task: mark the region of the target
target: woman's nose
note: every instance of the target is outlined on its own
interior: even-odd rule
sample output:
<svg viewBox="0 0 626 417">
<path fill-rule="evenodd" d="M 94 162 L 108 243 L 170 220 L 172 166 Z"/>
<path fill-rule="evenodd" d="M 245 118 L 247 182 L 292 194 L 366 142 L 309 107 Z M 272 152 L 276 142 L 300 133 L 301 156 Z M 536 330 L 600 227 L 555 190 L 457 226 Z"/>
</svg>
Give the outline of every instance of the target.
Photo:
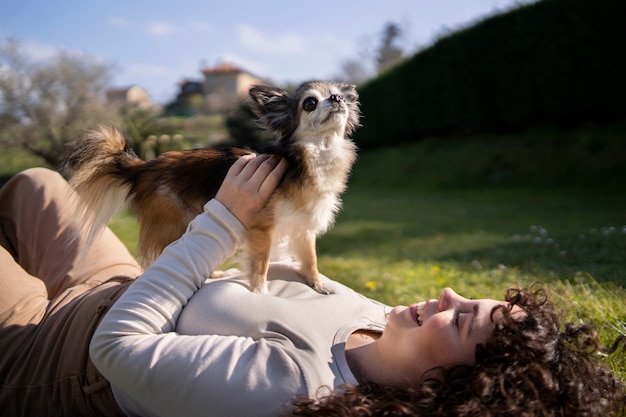
<svg viewBox="0 0 626 417">
<path fill-rule="evenodd" d="M 439 310 L 444 311 L 449 309 L 454 308 L 464 299 L 450 288 L 448 287 L 443 289 L 439 298 Z"/>
</svg>

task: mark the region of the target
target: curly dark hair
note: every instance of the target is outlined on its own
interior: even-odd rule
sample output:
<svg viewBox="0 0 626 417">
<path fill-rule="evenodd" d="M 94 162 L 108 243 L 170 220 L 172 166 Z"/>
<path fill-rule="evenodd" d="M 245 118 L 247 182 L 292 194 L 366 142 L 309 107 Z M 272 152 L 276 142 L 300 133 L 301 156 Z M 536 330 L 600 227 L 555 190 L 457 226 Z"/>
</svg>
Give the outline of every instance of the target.
<svg viewBox="0 0 626 417">
<path fill-rule="evenodd" d="M 504 318 L 498 321 L 493 334 L 485 344 L 478 345 L 475 353 L 476 363 L 472 366 L 458 366 L 433 372 L 438 376 L 426 377 L 418 387 L 399 388 L 367 383 L 356 386 L 342 386 L 319 398 L 299 398 L 294 400 L 291 414 L 297 416 L 443 416 L 520 417 L 618 416 L 625 412 L 626 392 L 624 382 L 612 374 L 598 353 L 604 350 L 594 329 L 588 325 L 576 326 L 570 323 L 561 328 L 558 313 L 543 289 L 528 289 L 512 288 L 507 291 L 505 299 L 510 304 L 497 307 L 491 312 L 502 311 Z M 513 306 L 519 306 L 525 313 L 522 317 L 510 314 Z M 610 351 L 624 347 L 624 338 L 617 340 Z"/>
</svg>

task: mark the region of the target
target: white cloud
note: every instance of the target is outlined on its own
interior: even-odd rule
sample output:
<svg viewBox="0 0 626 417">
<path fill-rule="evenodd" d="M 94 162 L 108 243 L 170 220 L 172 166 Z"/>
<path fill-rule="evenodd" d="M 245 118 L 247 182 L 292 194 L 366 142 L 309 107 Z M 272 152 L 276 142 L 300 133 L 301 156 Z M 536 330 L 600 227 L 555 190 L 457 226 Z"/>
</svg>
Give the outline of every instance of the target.
<svg viewBox="0 0 626 417">
<path fill-rule="evenodd" d="M 153 22 L 146 25 L 145 29 L 148 34 L 152 36 L 167 36 L 172 34 L 178 31 L 178 27 L 173 24 L 165 22 Z"/>
<path fill-rule="evenodd" d="M 47 59 L 52 57 L 59 53 L 59 49 L 57 47 L 34 40 L 27 41 L 21 42 L 21 46 L 24 53 L 31 58 L 36 60 Z"/>
<path fill-rule="evenodd" d="M 302 52 L 305 48 L 305 44 L 302 38 L 295 34 L 283 34 L 272 36 L 266 34 L 248 25 L 241 25 L 237 27 L 238 35 L 238 39 L 243 46 L 254 51 L 265 53 L 287 53 Z"/>
<path fill-rule="evenodd" d="M 175 34 L 203 33 L 207 33 L 211 31 L 212 27 L 206 23 L 198 22 L 189 22 L 183 25 L 161 21 L 147 23 L 144 27 L 145 32 L 150 36 L 159 37 L 169 36 Z"/>
<path fill-rule="evenodd" d="M 113 26 L 120 27 L 128 26 L 129 24 L 129 22 L 125 19 L 121 17 L 112 17 L 108 19 L 109 24 Z"/>
</svg>

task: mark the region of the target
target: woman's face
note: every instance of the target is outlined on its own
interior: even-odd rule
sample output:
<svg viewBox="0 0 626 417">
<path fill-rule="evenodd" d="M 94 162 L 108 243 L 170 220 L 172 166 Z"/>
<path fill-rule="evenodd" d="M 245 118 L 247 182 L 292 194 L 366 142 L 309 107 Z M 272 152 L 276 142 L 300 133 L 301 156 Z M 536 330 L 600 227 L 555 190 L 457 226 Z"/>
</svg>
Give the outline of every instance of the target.
<svg viewBox="0 0 626 417">
<path fill-rule="evenodd" d="M 451 288 L 445 288 L 439 298 L 407 306 L 398 306 L 392 309 L 385 329 L 379 340 L 383 355 L 389 361 L 385 365 L 393 379 L 388 382 L 402 384 L 419 382 L 425 372 L 437 367 L 448 367 L 456 365 L 470 365 L 474 363 L 474 357 L 477 344 L 485 342 L 493 333 L 495 325 L 491 317 L 492 308 L 506 303 L 488 299 L 473 300 L 467 299 L 457 294 Z M 494 321 L 501 317 L 501 313 L 495 313 Z"/>
</svg>

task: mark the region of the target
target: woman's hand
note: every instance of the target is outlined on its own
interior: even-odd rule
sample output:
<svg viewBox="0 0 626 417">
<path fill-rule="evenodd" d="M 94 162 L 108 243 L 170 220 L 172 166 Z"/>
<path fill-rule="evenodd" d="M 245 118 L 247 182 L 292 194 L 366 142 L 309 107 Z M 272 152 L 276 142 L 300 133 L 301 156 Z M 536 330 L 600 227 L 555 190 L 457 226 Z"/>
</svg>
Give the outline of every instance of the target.
<svg viewBox="0 0 626 417">
<path fill-rule="evenodd" d="M 277 156 L 262 155 L 258 156 L 253 154 L 241 157 L 232 165 L 215 197 L 219 201 L 247 228 L 255 215 L 262 209 L 280 182 L 287 168 L 286 160 Z"/>
</svg>

